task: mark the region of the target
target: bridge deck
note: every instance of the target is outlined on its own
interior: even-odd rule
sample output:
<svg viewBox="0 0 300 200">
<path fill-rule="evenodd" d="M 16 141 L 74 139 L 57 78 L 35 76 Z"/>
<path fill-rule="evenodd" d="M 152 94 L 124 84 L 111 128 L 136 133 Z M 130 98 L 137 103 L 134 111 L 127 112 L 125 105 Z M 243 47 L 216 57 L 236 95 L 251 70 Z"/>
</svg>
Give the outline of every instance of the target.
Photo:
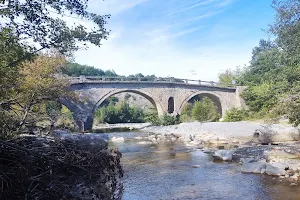
<svg viewBox="0 0 300 200">
<path fill-rule="evenodd" d="M 211 81 L 206 81 L 196 80 L 186 79 L 172 78 L 174 77 L 169 78 L 165 78 L 143 77 L 111 77 L 91 76 L 82 76 L 78 77 L 69 77 L 67 78 L 71 84 L 90 83 L 112 84 L 122 84 L 126 83 L 135 84 L 148 84 L 146 83 L 153 84 L 165 84 L 195 86 L 215 87 L 219 88 L 230 89 L 234 89 L 237 87 L 234 85 L 226 85 Z"/>
</svg>

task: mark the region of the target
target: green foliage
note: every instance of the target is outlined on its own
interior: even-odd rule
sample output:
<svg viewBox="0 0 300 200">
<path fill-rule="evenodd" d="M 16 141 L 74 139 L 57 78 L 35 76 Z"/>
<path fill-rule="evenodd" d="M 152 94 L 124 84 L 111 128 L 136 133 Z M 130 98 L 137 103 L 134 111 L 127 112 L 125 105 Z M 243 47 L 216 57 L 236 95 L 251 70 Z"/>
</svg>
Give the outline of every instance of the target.
<svg viewBox="0 0 300 200">
<path fill-rule="evenodd" d="M 296 99 L 292 100 L 295 96 L 299 95 L 300 79 L 300 23 L 299 19 L 300 7 L 300 2 L 297 0 L 290 0 L 282 1 L 274 0 L 272 5 L 276 12 L 275 23 L 270 26 L 269 32 L 275 36 L 275 41 L 271 41 L 261 40 L 258 46 L 253 49 L 250 65 L 245 68 L 237 79 L 239 85 L 244 85 L 249 86 L 242 95 L 249 108 L 246 119 L 271 118 L 278 117 L 284 115 L 289 116 L 290 122 L 299 125 L 299 104 Z M 239 111 L 232 111 L 228 113 L 228 120 L 234 120 L 244 118 L 244 114 Z"/>
<path fill-rule="evenodd" d="M 85 76 L 104 76 L 113 77 L 118 76 L 114 70 L 108 70 L 104 71 L 100 69 L 96 68 L 92 66 L 83 65 L 76 63 L 68 63 L 67 65 L 62 68 L 62 73 L 67 75 L 70 76 L 77 77 L 82 75 Z"/>
<path fill-rule="evenodd" d="M 287 62 L 293 65 L 299 63 L 300 59 L 300 20 L 299 22 L 300 14 L 300 4 L 299 0 L 286 0 L 284 1 L 274 0 L 272 5 L 276 12 L 275 23 L 270 26 L 269 32 L 276 36 L 276 43 L 283 51 L 286 55 Z"/>
<path fill-rule="evenodd" d="M 15 30 L 19 40 L 29 37 L 33 41 L 38 43 L 43 48 L 54 48 L 58 50 L 63 54 L 68 54 L 75 50 L 77 50 L 79 46 L 75 42 L 80 42 L 84 44 L 88 42 L 100 47 L 101 39 L 107 39 L 109 32 L 104 27 L 106 20 L 111 16 L 107 15 L 101 16 L 87 11 L 87 0 L 67 0 L 36 1 L 8 0 L 2 0 L 0 3 L 0 16 L 5 21 L 0 23 L 5 27 Z M 72 26 L 73 27 L 67 26 L 65 20 L 68 15 L 92 22 L 94 28 L 90 29 L 80 24 Z"/>
<path fill-rule="evenodd" d="M 19 44 L 18 42 L 18 38 L 14 35 L 12 30 L 7 28 L 1 28 L 0 26 L 0 101 L 7 99 L 10 99 L 13 95 L 14 97 L 15 92 L 14 88 L 16 87 L 17 79 L 18 75 L 19 75 L 18 71 L 18 67 L 14 66 L 10 66 L 9 64 L 21 58 L 27 54 L 28 47 L 24 45 Z"/>
<path fill-rule="evenodd" d="M 75 122 L 72 115 L 71 111 L 66 107 L 63 105 L 62 105 L 60 110 L 60 114 L 56 116 L 59 118 L 56 121 L 55 126 L 58 128 L 63 129 L 67 129 L 73 131 L 74 131 L 75 126 Z"/>
<path fill-rule="evenodd" d="M 160 124 L 164 126 L 166 126 L 178 124 L 180 123 L 179 115 L 174 116 L 172 115 L 165 114 L 161 117 L 160 122 Z"/>
<path fill-rule="evenodd" d="M 194 104 L 192 111 L 192 118 L 198 121 L 216 121 L 220 118 L 220 114 L 218 113 L 218 109 L 214 102 L 210 99 L 208 97 L 204 97 L 201 101 L 196 101 Z"/>
<path fill-rule="evenodd" d="M 147 113 L 146 111 L 144 118 L 145 122 L 149 122 L 153 124 L 154 125 L 161 125 L 160 118 L 159 120 L 158 114 L 156 110 L 157 109 L 150 109 L 150 111 L 149 109 Z"/>
<path fill-rule="evenodd" d="M 262 109 L 269 109 L 274 105 L 276 104 L 276 100 L 273 87 L 272 85 L 267 83 L 263 83 L 263 84 L 256 86 L 251 86 L 246 90 L 244 92 L 242 95 L 242 96 L 246 102 L 249 107 L 250 110 L 258 112 L 259 111 Z"/>
<path fill-rule="evenodd" d="M 119 123 L 139 123 L 144 122 L 144 114 L 142 109 L 135 107 L 130 107 L 128 103 L 126 102 L 118 102 L 115 106 L 113 102 L 112 102 L 107 106 L 102 107 L 95 112 L 95 123 L 108 123 L 112 124 Z"/>
<path fill-rule="evenodd" d="M 81 75 L 90 76 L 104 76 L 105 74 L 103 70 L 99 69 L 89 66 L 85 65 L 81 65 L 77 63 L 69 63 L 64 67 L 62 69 L 62 73 L 67 75 L 69 76 L 73 76 L 77 77 Z"/>
<path fill-rule="evenodd" d="M 233 122 L 240 121 L 244 120 L 248 118 L 248 112 L 246 110 L 242 109 L 233 108 L 233 109 L 227 111 L 225 115 L 224 120 L 226 122 Z"/>
<path fill-rule="evenodd" d="M 228 86 L 232 85 L 233 81 L 237 80 L 236 79 L 236 76 L 234 72 L 232 70 L 228 69 L 223 73 L 220 73 L 218 79 L 219 77 L 219 84 L 222 85 L 226 85 L 224 86 L 228 85 Z"/>
<path fill-rule="evenodd" d="M 195 101 L 193 105 L 192 103 L 187 103 L 182 109 L 180 117 L 180 121 L 183 122 L 190 122 L 195 120 L 198 121 L 215 121 L 219 120 L 220 116 L 220 114 L 218 111 L 218 109 L 214 102 L 209 98 L 207 97 L 205 97 L 200 100 L 202 101 Z"/>
<path fill-rule="evenodd" d="M 183 122 L 189 122 L 193 121 L 192 114 L 192 110 L 194 105 L 192 103 L 188 103 L 184 105 L 181 111 L 180 116 L 180 121 Z"/>
</svg>

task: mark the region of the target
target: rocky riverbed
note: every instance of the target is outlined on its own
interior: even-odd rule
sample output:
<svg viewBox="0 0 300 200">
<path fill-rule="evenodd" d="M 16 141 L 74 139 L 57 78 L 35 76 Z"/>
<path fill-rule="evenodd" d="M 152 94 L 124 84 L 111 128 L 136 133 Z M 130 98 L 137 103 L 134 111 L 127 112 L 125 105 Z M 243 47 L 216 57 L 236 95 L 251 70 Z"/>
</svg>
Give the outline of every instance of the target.
<svg viewBox="0 0 300 200">
<path fill-rule="evenodd" d="M 188 147 L 195 149 L 200 149 L 205 152 L 210 154 L 217 160 L 241 162 L 241 171 L 245 173 L 254 173 L 265 174 L 275 176 L 281 179 L 285 179 L 291 181 L 291 186 L 297 185 L 300 180 L 300 129 L 296 127 L 287 126 L 276 124 L 264 124 L 245 122 L 233 122 L 229 123 L 223 122 L 215 122 L 205 123 L 193 122 L 191 123 L 183 123 L 178 125 L 168 126 L 154 126 L 143 128 L 142 131 L 151 133 L 147 138 L 136 138 L 139 139 L 147 139 L 139 143 L 157 143 L 181 141 Z"/>
</svg>

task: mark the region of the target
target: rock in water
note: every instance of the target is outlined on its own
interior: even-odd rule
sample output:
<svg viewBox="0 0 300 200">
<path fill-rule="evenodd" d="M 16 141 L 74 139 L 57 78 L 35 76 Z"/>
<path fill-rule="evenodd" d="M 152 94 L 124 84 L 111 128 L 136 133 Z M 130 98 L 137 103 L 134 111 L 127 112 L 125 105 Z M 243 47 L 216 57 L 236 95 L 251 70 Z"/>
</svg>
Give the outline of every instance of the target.
<svg viewBox="0 0 300 200">
<path fill-rule="evenodd" d="M 169 152 L 170 156 L 176 156 L 176 150 L 174 148 L 170 148 Z"/>
<path fill-rule="evenodd" d="M 273 175 L 277 176 L 286 175 L 286 170 L 288 169 L 288 165 L 284 163 L 268 163 L 266 167 L 266 173 L 269 175 Z"/>
<path fill-rule="evenodd" d="M 241 172 L 248 173 L 261 173 L 263 169 L 264 171 L 266 168 L 266 161 L 260 161 L 256 162 L 245 162 L 243 163 L 241 168 Z"/>
<path fill-rule="evenodd" d="M 232 161 L 232 158 L 233 152 L 229 150 L 218 150 L 214 152 L 213 157 L 216 159 L 226 161 Z"/>
</svg>

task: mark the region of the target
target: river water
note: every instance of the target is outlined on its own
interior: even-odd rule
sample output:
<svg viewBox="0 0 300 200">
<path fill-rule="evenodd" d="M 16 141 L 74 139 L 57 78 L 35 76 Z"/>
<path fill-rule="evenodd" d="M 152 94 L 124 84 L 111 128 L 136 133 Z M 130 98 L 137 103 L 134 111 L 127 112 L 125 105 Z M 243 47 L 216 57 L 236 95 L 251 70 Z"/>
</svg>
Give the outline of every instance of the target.
<svg viewBox="0 0 300 200">
<path fill-rule="evenodd" d="M 215 162 L 210 155 L 206 154 L 199 150 L 189 150 L 182 143 L 164 144 L 137 144 L 138 140 L 133 138 L 137 136 L 144 136 L 149 134 L 138 132 L 122 132 L 118 133 L 109 133 L 110 138 L 115 137 L 125 137 L 125 142 L 110 142 L 110 147 L 118 147 L 123 155 L 121 160 L 124 170 L 124 189 L 123 200 L 209 200 L 214 199 L 227 200 L 300 200 L 300 186 L 291 187 L 289 182 L 284 182 L 278 178 L 274 178 L 266 175 L 244 174 L 240 172 L 240 167 L 238 163 Z M 170 148 L 176 149 L 176 155 L 170 154 Z"/>
</svg>

